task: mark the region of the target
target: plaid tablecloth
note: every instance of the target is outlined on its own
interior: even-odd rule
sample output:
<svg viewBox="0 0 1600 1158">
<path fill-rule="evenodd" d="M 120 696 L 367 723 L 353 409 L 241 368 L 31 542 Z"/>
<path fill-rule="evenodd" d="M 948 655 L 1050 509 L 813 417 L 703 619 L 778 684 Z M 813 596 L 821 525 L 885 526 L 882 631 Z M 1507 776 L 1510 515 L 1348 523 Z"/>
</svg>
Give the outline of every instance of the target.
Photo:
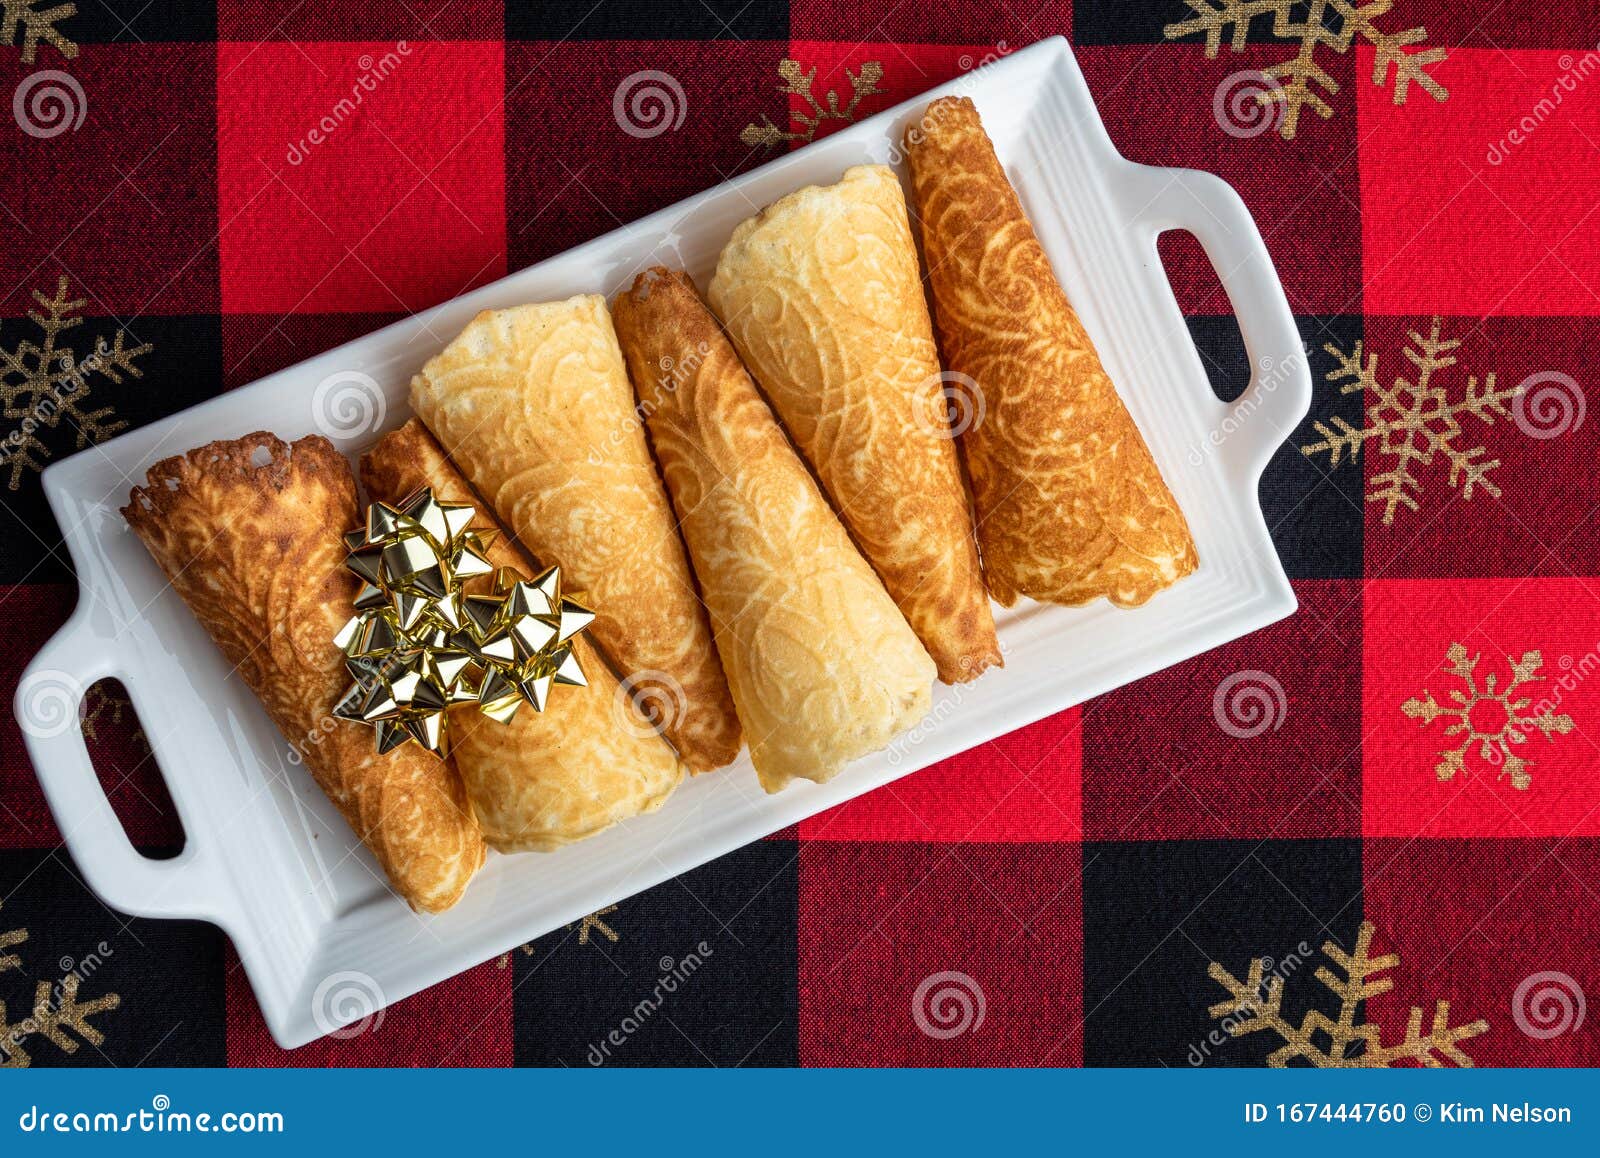
<svg viewBox="0 0 1600 1158">
<path fill-rule="evenodd" d="M 1302 607 L 1289 621 L 995 742 L 718 861 L 386 1010 L 353 1035 L 286 1054 L 272 1044 L 228 939 L 208 925 L 127 920 L 98 903 L 63 849 L 8 712 L 0 725 L 0 1047 L 13 1064 L 593 1064 L 682 1064 L 1394 1064 L 1563 1065 L 1600 1063 L 1585 999 L 1600 979 L 1600 536 L 1600 417 L 1584 414 L 1600 300 L 1600 13 L 1586 1 L 1273 0 L 628 1 L 504 6 L 482 0 L 365 0 L 361 4 L 3 0 L 0 138 L 0 393 L 3 403 L 0 694 L 74 606 L 76 585 L 38 486 L 40 466 L 567 248 L 1041 37 L 1068 35 L 1116 144 L 1134 160 L 1214 170 L 1239 188 L 1260 223 L 1298 318 L 1316 387 L 1312 413 L 1266 472 L 1263 503 Z M 120 688 L 98 686 L 82 708 L 102 779 L 139 847 L 170 856 L 184 836 Z M 1217 279 L 1190 238 L 1168 234 L 1161 246 L 1195 340 L 1224 398 L 1238 394 L 1249 368 Z M 658 1008 L 640 1010 L 664 964 L 705 941 L 705 964 Z M 87 387 L 54 392 L 49 367 L 71 353 Z M 631 98 L 652 85 L 665 111 Z"/>
</svg>

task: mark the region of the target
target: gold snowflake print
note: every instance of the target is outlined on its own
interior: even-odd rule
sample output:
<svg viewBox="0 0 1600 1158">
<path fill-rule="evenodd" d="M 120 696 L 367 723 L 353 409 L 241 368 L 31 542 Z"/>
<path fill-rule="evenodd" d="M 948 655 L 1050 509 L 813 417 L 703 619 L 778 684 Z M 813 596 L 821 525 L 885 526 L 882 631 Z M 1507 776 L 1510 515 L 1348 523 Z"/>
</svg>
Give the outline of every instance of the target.
<svg viewBox="0 0 1600 1158">
<path fill-rule="evenodd" d="M 75 971 L 55 981 L 41 979 L 36 981 L 32 1000 L 25 1015 L 14 1022 L 9 1019 L 7 1002 L 0 999 L 0 1068 L 29 1068 L 33 1059 L 24 1044 L 39 1038 L 69 1056 L 77 1051 L 82 1040 L 97 1047 L 105 1043 L 104 1034 L 89 1020 L 99 1014 L 117 1009 L 121 1003 L 119 994 L 111 993 L 86 1001 L 78 1000 L 82 977 Z M 29 932 L 25 928 L 0 933 L 0 973 L 23 970 L 20 955 L 3 952 L 29 941 Z"/>
<path fill-rule="evenodd" d="M 508 968 L 512 963 L 514 951 L 509 951 L 500 955 L 496 962 L 498 968 L 503 969 Z M 532 956 L 535 950 L 533 941 L 519 945 L 518 950 L 525 956 Z"/>
<path fill-rule="evenodd" d="M 1281 1068 L 1296 1060 L 1319 1068 L 1385 1068 L 1406 1060 L 1435 1069 L 1449 1062 L 1459 1067 L 1471 1067 L 1474 1061 L 1459 1048 L 1459 1043 L 1486 1032 L 1489 1023 L 1481 1019 L 1459 1026 L 1451 1026 L 1449 1001 L 1437 1001 L 1429 1028 L 1423 1029 L 1424 1009 L 1412 1006 L 1402 1041 L 1384 1045 L 1382 1027 L 1365 1020 L 1365 1002 L 1392 989 L 1393 978 L 1378 976 L 1399 965 L 1399 955 L 1370 956 L 1375 927 L 1369 922 L 1361 923 L 1354 952 L 1347 954 L 1331 939 L 1320 950 L 1330 964 L 1318 966 L 1314 976 L 1338 1000 L 1338 1012 L 1332 1017 L 1313 1007 L 1295 1025 L 1282 1011 L 1286 978 L 1279 974 L 1267 975 L 1267 960 L 1252 959 L 1245 979 L 1239 980 L 1219 963 L 1211 962 L 1207 974 L 1229 992 L 1228 998 L 1209 1007 L 1210 1017 L 1221 1019 L 1232 1038 L 1263 1032 L 1284 1043 L 1266 1058 L 1269 1066 Z"/>
<path fill-rule="evenodd" d="M 772 148 L 784 142 L 810 143 L 815 137 L 825 121 L 855 122 L 860 102 L 866 97 L 885 92 L 876 86 L 883 76 L 883 64 L 874 61 L 864 62 L 855 74 L 845 69 L 845 76 L 851 88 L 851 96 L 841 105 L 838 92 L 828 90 L 820 102 L 813 91 L 817 68 L 805 71 L 799 62 L 785 57 L 779 64 L 778 71 L 783 82 L 778 91 L 785 96 L 799 96 L 806 107 L 792 112 L 793 130 L 781 130 L 764 115 L 761 124 L 749 124 L 740 132 L 740 140 L 749 148 Z"/>
<path fill-rule="evenodd" d="M 1366 355 L 1360 340 L 1348 354 L 1329 342 L 1324 349 L 1338 361 L 1326 380 L 1340 385 L 1342 395 L 1361 393 L 1366 401 L 1362 428 L 1356 428 L 1341 417 L 1312 423 L 1319 440 L 1299 447 L 1308 458 L 1325 453 L 1331 469 L 1347 458 L 1355 466 L 1364 447 L 1380 456 L 1386 467 L 1368 480 L 1367 502 L 1384 504 L 1383 524 L 1391 526 L 1400 507 L 1416 512 L 1425 483 L 1418 471 L 1438 463 L 1449 465 L 1448 483 L 1469 501 L 1478 487 L 1498 498 L 1502 491 L 1488 476 L 1502 461 L 1488 458 L 1484 445 L 1465 446 L 1464 418 L 1490 426 L 1510 413 L 1508 403 L 1522 392 L 1522 386 L 1498 387 L 1494 371 L 1481 380 L 1470 374 L 1456 399 L 1437 381 L 1439 374 L 1457 364 L 1453 352 L 1461 341 L 1441 338 L 1442 319 L 1434 317 L 1428 336 L 1412 329 L 1403 355 L 1416 369 L 1416 382 L 1398 375 L 1388 387 L 1378 379 L 1378 355 Z"/>
<path fill-rule="evenodd" d="M 28 939 L 29 934 L 26 929 L 14 929 L 8 931 L 0 932 L 0 973 L 21 968 L 21 956 L 6 951 L 21 945 Z"/>
<path fill-rule="evenodd" d="M 1498 675 L 1489 672 L 1480 688 L 1476 671 L 1482 655 L 1469 658 L 1465 645 L 1451 643 L 1444 671 L 1459 678 L 1465 689 L 1455 688 L 1448 693 L 1449 704 L 1439 704 L 1429 690 L 1402 703 L 1402 713 L 1427 725 L 1440 718 L 1447 720 L 1443 734 L 1462 737 L 1455 748 L 1442 751 L 1435 769 L 1439 781 L 1448 781 L 1466 772 L 1466 757 L 1475 748 L 1480 759 L 1498 767 L 1500 776 L 1508 776 L 1514 789 L 1526 790 L 1531 784 L 1531 762 L 1513 752 L 1513 747 L 1526 743 L 1532 731 L 1537 730 L 1547 739 L 1573 731 L 1574 723 L 1570 715 L 1554 713 L 1552 705 L 1542 702 L 1529 711 L 1533 697 L 1520 694 L 1529 684 L 1545 680 L 1538 673 L 1543 664 L 1541 651 L 1526 651 L 1518 662 L 1506 657 L 1513 677 L 1497 691 Z"/>
<path fill-rule="evenodd" d="M 592 933 L 597 933 L 614 943 L 620 940 L 619 934 L 600 918 L 617 911 L 618 905 L 610 905 L 586 916 L 576 923 L 570 923 L 565 927 L 568 931 L 577 930 L 577 944 L 586 945 L 590 943 Z M 509 967 L 513 959 L 513 952 L 506 952 L 497 959 L 497 966 L 502 969 Z M 536 951 L 534 942 L 528 942 L 518 947 L 524 956 L 532 956 Z"/>
<path fill-rule="evenodd" d="M 32 1060 L 23 1043 L 33 1036 L 44 1039 L 65 1054 L 75 1054 L 80 1044 L 69 1032 L 97 1047 L 104 1043 L 106 1037 L 88 1020 L 94 1015 L 118 1008 L 121 997 L 113 993 L 84 1002 L 78 1000 L 80 977 L 70 974 L 56 984 L 43 980 L 37 982 L 31 1014 L 18 1023 L 8 1022 L 5 1001 L 0 1002 L 0 1068 L 29 1068 Z"/>
<path fill-rule="evenodd" d="M 67 60 L 78 56 L 78 46 L 55 27 L 57 23 L 75 14 L 77 9 L 74 3 L 59 4 L 40 10 L 36 5 L 49 0 L 0 0 L 0 44 L 11 45 L 21 44 L 21 59 L 23 63 L 34 63 L 39 43 L 47 43 L 56 48 Z"/>
<path fill-rule="evenodd" d="M 110 342 L 104 336 L 94 339 L 92 352 L 82 358 L 62 339 L 85 321 L 80 313 L 86 301 L 68 297 L 68 279 L 63 275 L 52 298 L 33 290 L 38 309 L 29 309 L 27 316 L 39 333 L 39 341 L 23 339 L 9 348 L 0 343 L 0 414 L 11 429 L 0 438 L 0 467 L 7 469 L 9 489 L 18 490 L 25 471 L 41 471 L 52 452 L 39 435 L 65 423 L 74 433 L 73 449 L 81 450 L 127 428 L 127 423 L 115 417 L 114 407 L 89 408 L 88 399 L 96 377 L 120 385 L 124 376 L 143 377 L 135 360 L 153 348 L 147 343 L 128 349 L 126 331 L 118 329 Z"/>
<path fill-rule="evenodd" d="M 132 714 L 132 703 L 126 696 L 111 693 L 102 682 L 91 686 L 85 695 L 79 721 L 83 733 L 93 743 L 101 740 L 100 727 L 105 726 L 113 729 L 123 727 L 124 713 Z M 138 728 L 131 735 L 135 743 L 148 750 L 148 740 L 142 728 Z"/>
<path fill-rule="evenodd" d="M 577 932 L 579 945 L 590 944 L 591 932 L 597 932 L 613 943 L 619 942 L 619 935 L 610 926 L 600 919 L 603 916 L 615 912 L 619 906 L 613 904 L 600 909 L 582 918 L 578 925 Z M 568 925 L 569 930 L 573 927 Z"/>
<path fill-rule="evenodd" d="M 1216 58 L 1225 34 L 1234 53 L 1246 49 L 1254 20 L 1270 16 L 1272 39 L 1298 45 L 1295 57 L 1262 70 L 1272 83 L 1255 97 L 1262 104 L 1282 105 L 1278 129 L 1283 139 L 1294 139 L 1302 110 L 1308 108 L 1326 120 L 1335 111 L 1323 94 L 1337 95 L 1340 85 L 1318 62 L 1321 49 L 1343 55 L 1359 40 L 1374 49 L 1373 84 L 1383 86 L 1393 71 L 1393 103 L 1405 104 L 1410 84 L 1415 83 L 1439 101 L 1447 100 L 1448 92 L 1426 69 L 1446 57 L 1445 49 L 1420 47 L 1428 34 L 1423 26 L 1392 33 L 1383 31 L 1375 22 L 1394 5 L 1385 0 L 1206 0 L 1184 0 L 1195 15 L 1164 26 L 1163 36 L 1170 41 L 1203 32 L 1207 58 Z"/>
</svg>

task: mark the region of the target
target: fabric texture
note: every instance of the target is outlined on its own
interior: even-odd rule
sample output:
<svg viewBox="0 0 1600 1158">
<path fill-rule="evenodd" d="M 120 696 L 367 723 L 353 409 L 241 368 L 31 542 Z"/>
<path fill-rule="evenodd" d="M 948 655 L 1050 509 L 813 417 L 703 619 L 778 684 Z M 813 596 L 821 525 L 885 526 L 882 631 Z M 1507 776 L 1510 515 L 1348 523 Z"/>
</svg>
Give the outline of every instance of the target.
<svg viewBox="0 0 1600 1158">
<path fill-rule="evenodd" d="M 1591 7 L 1574 0 L 1477 6 L 1427 0 L 1242 3 L 1232 0 L 644 2 L 327 5 L 7 2 L 0 114 L 0 438 L 20 430 L 49 387 L 41 352 L 72 352 L 85 381 L 0 459 L 0 603 L 8 628 L 0 690 L 9 704 L 24 664 L 72 612 L 77 584 L 38 484 L 42 466 L 567 249 L 1044 37 L 1067 35 L 1115 145 L 1132 160 L 1216 171 L 1245 197 L 1275 259 L 1307 349 L 1314 404 L 1265 473 L 1262 505 L 1301 604 L 1293 618 L 922 772 L 689 873 L 387 1009 L 356 1033 L 285 1053 L 273 1045 L 228 939 L 208 925 L 127 919 L 88 893 L 47 809 L 10 712 L 0 720 L 0 1056 L 31 1065 L 1252 1065 L 1469 1059 L 1477 1065 L 1600 1065 L 1584 997 L 1600 987 L 1600 573 L 1600 419 L 1584 412 L 1600 310 L 1600 63 Z M 185 836 L 122 688 L 102 685 L 81 709 L 100 775 L 137 846 L 172 856 Z M 1250 369 L 1218 278 L 1190 237 L 1167 234 L 1160 247 L 1194 342 L 1222 398 L 1236 397 Z M 655 1010 L 638 1010 L 664 970 L 704 944 L 703 964 Z"/>
</svg>

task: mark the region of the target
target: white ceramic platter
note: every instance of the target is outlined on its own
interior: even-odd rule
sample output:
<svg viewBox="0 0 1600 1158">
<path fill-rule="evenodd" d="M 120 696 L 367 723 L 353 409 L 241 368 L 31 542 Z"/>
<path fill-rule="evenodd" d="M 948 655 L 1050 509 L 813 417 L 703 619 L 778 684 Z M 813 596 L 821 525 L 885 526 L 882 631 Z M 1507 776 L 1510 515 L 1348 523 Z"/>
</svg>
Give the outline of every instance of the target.
<svg viewBox="0 0 1600 1158">
<path fill-rule="evenodd" d="M 313 1008 L 318 985 L 337 972 L 365 973 L 386 1002 L 400 999 L 511 948 L 863 792 L 1286 617 L 1297 606 L 1258 507 L 1261 469 L 1308 409 L 1311 384 L 1292 317 L 1259 233 L 1238 195 L 1210 174 L 1130 164 L 1114 150 L 1066 41 L 1047 40 L 609 235 L 369 336 L 51 466 L 42 481 L 83 587 L 76 613 L 30 665 L 17 699 L 48 684 L 77 692 L 108 676 L 126 684 L 188 835 L 182 855 L 159 863 L 134 851 L 101 789 L 76 726 L 27 737 L 30 754 L 68 846 L 88 882 L 109 905 L 135 915 L 205 919 L 220 925 L 235 942 L 275 1039 L 292 1048 L 334 1028 L 338 1012 Z M 405 388 L 414 372 L 480 310 L 592 292 L 612 295 L 653 262 L 685 266 L 703 287 L 733 226 L 760 207 L 805 184 L 833 182 L 850 164 L 901 161 L 896 144 L 932 98 L 952 92 L 972 97 L 1055 267 L 1194 530 L 1200 569 L 1138 610 L 1023 605 L 996 614 L 1007 666 L 960 690 L 937 687 L 933 715 L 894 749 L 862 760 L 823 787 L 800 782 L 776 797 L 762 794 L 748 760 L 685 784 L 661 811 L 551 855 L 492 856 L 460 905 L 439 917 L 417 917 L 389 892 L 371 860 L 174 592 L 117 511 L 153 461 L 207 442 L 265 428 L 287 439 L 328 430 L 334 390 L 371 379 L 383 414 L 340 444 L 352 457 L 408 416 Z M 1240 401 L 1226 406 L 1213 393 L 1157 257 L 1156 235 L 1172 227 L 1193 232 L 1215 265 L 1237 314 L 1255 375 Z"/>
</svg>

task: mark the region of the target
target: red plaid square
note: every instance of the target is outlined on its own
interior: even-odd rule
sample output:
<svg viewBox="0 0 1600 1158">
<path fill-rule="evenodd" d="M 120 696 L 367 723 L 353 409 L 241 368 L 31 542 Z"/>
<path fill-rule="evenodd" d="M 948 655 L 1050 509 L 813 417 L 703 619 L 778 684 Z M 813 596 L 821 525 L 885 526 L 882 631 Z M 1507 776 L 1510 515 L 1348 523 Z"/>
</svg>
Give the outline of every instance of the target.
<svg viewBox="0 0 1600 1158">
<path fill-rule="evenodd" d="M 218 44 L 218 137 L 223 311 L 233 313 L 417 310 L 496 278 L 504 271 L 502 47 L 480 42 L 417 43 L 395 42 L 285 44 Z"/>
<path fill-rule="evenodd" d="M 515 267 L 557 254 L 715 184 L 766 159 L 774 150 L 742 139 L 752 127 L 784 120 L 778 66 L 788 46 L 782 42 L 720 41 L 665 41 L 515 42 L 506 44 L 508 242 Z"/>
<path fill-rule="evenodd" d="M 1186 166 L 1213 171 L 1238 189 L 1254 215 L 1296 314 L 1346 313 L 1359 304 L 1361 207 L 1357 200 L 1356 121 L 1353 108 L 1342 108 L 1330 119 L 1302 116 L 1292 140 L 1281 137 L 1269 119 L 1241 119 L 1237 91 L 1253 82 L 1254 71 L 1281 62 L 1293 46 L 1269 44 L 1207 59 L 1203 44 L 1186 42 L 1164 46 L 1096 46 L 1079 48 L 1077 57 L 1115 146 L 1131 159 L 1154 165 Z M 1229 312 L 1215 272 L 1197 245 L 1162 249 L 1178 302 L 1190 313 Z M 1346 92 L 1357 80 L 1354 56 L 1333 56 L 1322 65 Z"/>
<path fill-rule="evenodd" d="M 861 1065 L 1080 1064 L 1082 1046 L 1080 852 L 1077 844 L 873 844 L 802 842 L 799 890 L 799 1010 L 802 1065 Z"/>
<path fill-rule="evenodd" d="M 372 1006 L 384 999 L 379 986 L 370 976 L 354 971 L 333 972 L 313 992 L 313 1015 L 333 1019 L 368 1010 L 373 1012 L 295 1051 L 284 1051 L 273 1042 L 235 950 L 230 946 L 227 955 L 227 1054 L 230 1067 L 435 1066 L 487 1067 L 512 1065 L 513 1052 L 511 982 L 513 971 L 508 955 L 454 977 L 394 1005 L 373 1011 Z M 429 935 L 419 924 L 419 937 Z"/>
<path fill-rule="evenodd" d="M 1019 5 L 1001 0 L 967 0 L 935 5 L 905 3 L 863 4 L 849 0 L 792 0 L 790 7 L 791 34 L 797 39 L 849 42 L 889 41 L 907 48 L 925 41 L 942 44 L 1007 43 L 1014 49 L 1053 35 L 1070 35 L 1072 24 L 1072 0 L 1047 0 Z"/>
<path fill-rule="evenodd" d="M 222 320 L 223 380 L 225 388 L 243 385 L 375 331 L 396 320 L 399 315 L 371 313 L 261 315 L 251 314 L 225 315 Z M 440 335 L 437 345 L 429 350 L 417 349 L 418 363 L 444 345 L 450 335 Z"/>
<path fill-rule="evenodd" d="M 1384 17 L 1382 22 L 1396 32 L 1416 26 L 1424 27 L 1427 34 L 1424 45 L 1460 46 L 1493 50 L 1591 45 L 1600 34 L 1590 18 L 1586 29 L 1584 19 L 1573 19 L 1584 8 L 1580 5 L 1505 4 L 1465 6 L 1453 0 L 1408 0 L 1402 5 L 1396 5 L 1392 14 Z"/>
<path fill-rule="evenodd" d="M 1347 343 L 1334 358 L 1338 378 L 1316 383 L 1319 390 L 1359 389 L 1366 429 L 1385 428 L 1365 442 L 1359 459 L 1329 469 L 1325 451 L 1314 456 L 1324 469 L 1366 472 L 1365 570 L 1371 576 L 1600 574 L 1600 538 L 1593 531 L 1600 500 L 1600 479 L 1589 466 L 1600 452 L 1600 422 L 1589 416 L 1582 378 L 1600 329 L 1600 320 L 1558 318 L 1368 317 L 1361 356 Z"/>
<path fill-rule="evenodd" d="M 1074 841 L 1081 838 L 1081 734 L 1079 709 L 1071 709 L 929 767 L 892 784 L 799 823 L 799 835 L 805 839 L 893 841 L 1001 842 L 1010 841 Z M 917 729 L 891 747 L 891 758 L 908 758 L 916 753 Z M 947 701 L 959 701 L 960 689 L 940 688 L 937 693 Z M 940 718 L 938 706 L 930 720 Z"/>
<path fill-rule="evenodd" d="M 1168 840 L 1198 838 L 1280 839 L 1355 836 L 1359 825 L 1360 647 L 1359 589 L 1353 581 L 1297 581 L 1300 611 L 1284 621 L 1098 699 L 1086 708 L 1084 724 L 1085 831 L 1089 840 Z"/>
<path fill-rule="evenodd" d="M 1365 601 L 1363 714 L 1364 750 L 1363 832 L 1368 836 L 1567 837 L 1600 833 L 1600 660 L 1600 604 L 1594 580 L 1566 579 L 1384 580 L 1367 583 Z"/>
<path fill-rule="evenodd" d="M 8 161 L 0 168 L 0 236 L 4 237 L 6 275 L 0 312 L 15 317 L 36 306 L 29 292 L 67 275 L 75 295 L 87 298 L 89 313 L 124 316 L 208 312 L 216 309 L 216 168 L 213 143 L 215 59 L 208 44 L 85 45 L 63 70 L 54 55 L 26 65 L 15 51 L 0 56 L 0 89 L 13 95 L 14 117 L 0 118 L 0 137 Z"/>
<path fill-rule="evenodd" d="M 1600 53 L 1457 48 L 1430 70 L 1449 95 L 1442 103 L 1415 89 L 1403 105 L 1394 105 L 1389 89 L 1360 84 L 1360 155 L 1365 307 L 1368 313 L 1492 315 L 1600 314 L 1600 170 L 1594 126 L 1600 113 Z M 1360 74 L 1371 75 L 1372 55 L 1362 50 Z"/>
<path fill-rule="evenodd" d="M 1448 1002 L 1448 1026 L 1482 1029 L 1458 1044 L 1477 1066 L 1593 1066 L 1600 1063 L 1600 1038 L 1588 1023 L 1587 997 L 1600 992 L 1592 932 L 1600 923 L 1600 897 L 1593 884 L 1600 876 L 1600 844 L 1593 840 L 1416 840 L 1407 838 L 1366 843 L 1364 916 L 1376 927 L 1371 955 L 1398 954 L 1400 961 L 1382 976 L 1393 980 L 1393 988 L 1368 1000 L 1366 1019 L 1380 1026 L 1387 1046 L 1402 1041 L 1412 1008 L 1422 1009 L 1424 1033 L 1433 1027 L 1441 1002 Z"/>
<path fill-rule="evenodd" d="M 418 4 L 411 0 L 365 0 L 359 5 L 313 4 L 285 5 L 274 0 L 219 0 L 217 11 L 217 39 L 227 41 L 360 41 L 408 38 L 411 42 L 462 39 L 498 39 L 504 34 L 504 5 L 496 0 L 451 0 L 447 2 Z"/>
</svg>

